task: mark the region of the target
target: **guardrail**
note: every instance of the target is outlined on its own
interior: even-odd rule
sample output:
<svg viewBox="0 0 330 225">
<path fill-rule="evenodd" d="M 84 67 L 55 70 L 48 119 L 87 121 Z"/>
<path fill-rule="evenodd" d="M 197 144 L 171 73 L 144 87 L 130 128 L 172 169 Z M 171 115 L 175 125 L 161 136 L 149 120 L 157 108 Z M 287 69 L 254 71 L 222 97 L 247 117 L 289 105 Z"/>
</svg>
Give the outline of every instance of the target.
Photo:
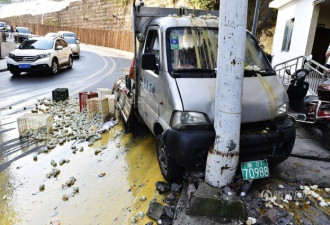
<svg viewBox="0 0 330 225">
<path fill-rule="evenodd" d="M 288 85 L 289 84 L 291 79 L 291 75 L 288 75 L 286 72 L 287 69 L 289 69 L 292 75 L 297 69 L 303 68 L 306 69 L 310 71 L 308 76 L 306 77 L 305 81 L 309 83 L 309 89 L 316 94 L 317 94 L 317 87 L 327 79 L 329 79 L 329 73 L 326 73 L 328 69 L 324 66 L 313 60 L 311 60 L 305 63 L 304 64 L 306 56 L 301 56 L 294 58 L 278 64 L 274 66 L 274 69 L 277 75 L 281 80 L 284 85 Z"/>
</svg>

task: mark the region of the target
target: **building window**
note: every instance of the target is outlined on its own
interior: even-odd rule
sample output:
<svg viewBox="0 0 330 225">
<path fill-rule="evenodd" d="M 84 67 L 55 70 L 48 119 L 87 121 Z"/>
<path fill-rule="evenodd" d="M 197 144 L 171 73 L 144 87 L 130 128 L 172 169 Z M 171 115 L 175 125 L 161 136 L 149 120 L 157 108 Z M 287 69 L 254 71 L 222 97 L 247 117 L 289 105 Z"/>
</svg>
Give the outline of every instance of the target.
<svg viewBox="0 0 330 225">
<path fill-rule="evenodd" d="M 282 51 L 284 51 L 288 52 L 290 49 L 291 39 L 293 31 L 294 23 L 294 19 L 295 18 L 291 19 L 286 22 L 284 34 L 282 45 Z"/>
</svg>

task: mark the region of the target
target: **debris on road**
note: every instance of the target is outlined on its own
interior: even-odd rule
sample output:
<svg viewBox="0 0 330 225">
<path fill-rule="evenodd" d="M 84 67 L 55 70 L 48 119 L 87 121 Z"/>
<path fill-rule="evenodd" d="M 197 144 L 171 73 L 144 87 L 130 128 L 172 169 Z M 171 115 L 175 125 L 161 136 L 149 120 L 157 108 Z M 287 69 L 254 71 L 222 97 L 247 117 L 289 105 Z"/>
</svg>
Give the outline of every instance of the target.
<svg viewBox="0 0 330 225">
<path fill-rule="evenodd" d="M 176 192 L 180 192 L 182 189 L 182 184 L 172 183 L 171 186 L 171 191 Z"/>
<path fill-rule="evenodd" d="M 156 183 L 156 190 L 160 193 L 158 194 L 162 194 L 170 191 L 171 189 L 170 185 L 165 182 L 159 181 Z"/>
<path fill-rule="evenodd" d="M 246 220 L 246 225 L 249 225 L 256 224 L 257 220 L 256 219 L 252 217 L 248 217 L 247 222 Z"/>
<path fill-rule="evenodd" d="M 147 197 L 146 199 L 146 196 L 142 196 L 138 199 L 141 201 L 146 201 Z"/>
<path fill-rule="evenodd" d="M 69 180 L 66 181 L 65 184 L 62 184 L 62 189 L 64 189 L 68 187 L 70 187 L 74 185 L 76 181 L 76 178 L 72 177 L 70 177 Z"/>
<path fill-rule="evenodd" d="M 45 189 L 45 185 L 43 184 L 42 183 L 39 187 L 39 191 L 44 191 Z"/>
<path fill-rule="evenodd" d="M 163 212 L 168 218 L 173 219 L 174 218 L 174 214 L 170 206 L 169 205 L 165 205 L 163 208 Z"/>
<path fill-rule="evenodd" d="M 48 178 L 55 177 L 55 178 L 60 174 L 60 170 L 58 169 L 52 169 L 52 171 L 46 174 L 46 178 Z"/>
<path fill-rule="evenodd" d="M 194 194 L 197 190 L 194 184 L 192 183 L 191 182 L 188 186 L 187 191 L 188 200 L 190 200 L 193 196 Z"/>
<path fill-rule="evenodd" d="M 57 165 L 57 163 L 53 160 L 51 160 L 51 165 L 54 167 L 58 166 Z"/>
<path fill-rule="evenodd" d="M 67 201 L 69 198 L 69 196 L 65 194 L 62 196 L 62 200 L 64 201 Z"/>
<path fill-rule="evenodd" d="M 71 194 L 72 198 L 75 194 L 79 193 L 79 187 L 74 187 L 72 192 Z"/>
<path fill-rule="evenodd" d="M 78 140 L 88 141 L 88 145 L 91 146 L 96 141 L 102 139 L 102 135 L 100 133 L 109 131 L 110 128 L 118 124 L 118 121 L 111 120 L 107 122 L 103 123 L 103 118 L 101 113 L 95 113 L 91 116 L 84 110 L 80 113 L 78 99 L 72 98 L 64 101 L 52 101 L 49 99 L 40 99 L 40 107 L 38 107 L 37 114 L 30 119 L 43 118 L 44 116 L 47 120 L 47 124 L 46 121 L 42 127 L 27 127 L 22 130 L 21 138 L 39 142 L 44 142 L 47 146 L 48 150 L 54 149 L 57 144 L 62 145 L 67 141 Z M 76 145 L 71 145 L 72 151 L 75 154 L 78 149 Z M 26 115 L 25 117 L 21 119 L 21 125 L 26 123 L 22 123 L 30 118 Z M 115 134 L 115 138 L 121 135 L 121 130 Z M 83 147 L 79 147 L 79 151 L 83 151 Z M 48 115 L 51 115 L 51 121 Z"/>
<path fill-rule="evenodd" d="M 96 149 L 94 152 L 95 155 L 99 155 L 97 154 L 101 153 L 102 150 L 100 149 Z"/>
<path fill-rule="evenodd" d="M 149 206 L 148 213 L 147 211 L 147 216 L 157 221 L 157 220 L 161 219 L 161 218 L 163 214 L 163 208 L 162 204 L 159 203 L 153 200 L 151 202 L 150 200 Z"/>
<path fill-rule="evenodd" d="M 65 159 L 61 159 L 59 162 L 60 167 L 61 166 L 68 161 Z"/>
<path fill-rule="evenodd" d="M 51 221 L 50 224 L 53 225 L 60 225 L 60 220 L 59 219 L 55 219 Z"/>
<path fill-rule="evenodd" d="M 103 172 L 99 174 L 98 177 L 104 177 L 106 174 L 107 173 Z"/>
</svg>

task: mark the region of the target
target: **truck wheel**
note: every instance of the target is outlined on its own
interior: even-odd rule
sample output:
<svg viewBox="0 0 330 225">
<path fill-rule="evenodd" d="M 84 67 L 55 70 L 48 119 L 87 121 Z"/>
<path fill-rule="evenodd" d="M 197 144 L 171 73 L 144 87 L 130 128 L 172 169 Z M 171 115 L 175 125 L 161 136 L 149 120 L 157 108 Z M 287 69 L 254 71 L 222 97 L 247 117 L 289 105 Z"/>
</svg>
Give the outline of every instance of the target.
<svg viewBox="0 0 330 225">
<path fill-rule="evenodd" d="M 171 183 L 174 182 L 178 182 L 182 180 L 182 169 L 171 157 L 166 151 L 166 147 L 163 142 L 161 135 L 160 134 L 157 138 L 157 142 L 156 147 L 158 161 L 161 172 L 163 176 L 167 181 Z"/>
<path fill-rule="evenodd" d="M 328 129 L 324 129 L 322 143 L 327 150 L 330 150 L 330 137 L 329 139 L 330 135 L 330 130 Z"/>
</svg>

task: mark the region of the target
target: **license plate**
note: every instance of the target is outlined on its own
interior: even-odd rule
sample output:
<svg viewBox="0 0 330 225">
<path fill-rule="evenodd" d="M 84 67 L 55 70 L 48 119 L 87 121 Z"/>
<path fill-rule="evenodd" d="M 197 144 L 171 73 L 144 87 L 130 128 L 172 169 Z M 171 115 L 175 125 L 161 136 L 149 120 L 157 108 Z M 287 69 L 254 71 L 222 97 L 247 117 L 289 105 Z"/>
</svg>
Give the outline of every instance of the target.
<svg viewBox="0 0 330 225">
<path fill-rule="evenodd" d="M 268 165 L 267 160 L 261 160 L 257 161 L 243 162 L 241 165 L 241 169 L 243 177 L 243 180 L 247 180 L 258 179 L 262 178 L 269 177 L 269 169 Z"/>
<path fill-rule="evenodd" d="M 31 65 L 29 64 L 19 64 L 19 68 L 31 68 Z"/>
</svg>

